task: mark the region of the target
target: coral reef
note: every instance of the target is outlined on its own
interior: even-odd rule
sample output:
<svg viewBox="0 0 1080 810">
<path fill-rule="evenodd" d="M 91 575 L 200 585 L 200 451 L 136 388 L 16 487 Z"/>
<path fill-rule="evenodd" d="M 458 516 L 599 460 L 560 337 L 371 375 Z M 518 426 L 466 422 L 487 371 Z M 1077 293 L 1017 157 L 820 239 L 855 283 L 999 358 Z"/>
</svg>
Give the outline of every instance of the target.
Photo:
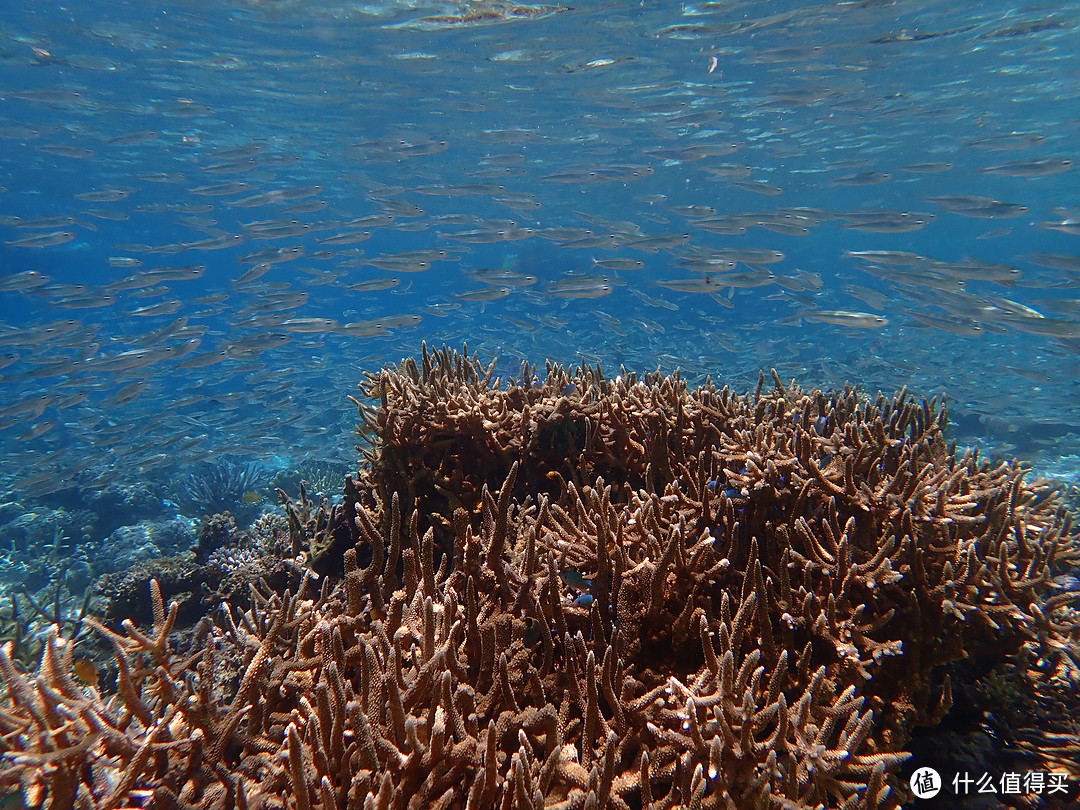
<svg viewBox="0 0 1080 810">
<path fill-rule="evenodd" d="M 10 637 L 19 641 L 16 657 L 23 660 L 40 656 L 41 622 L 52 623 L 60 617 L 67 630 L 77 626 L 82 612 L 98 609 L 91 586 L 97 577 L 171 553 L 189 545 L 194 535 L 190 521 L 163 518 L 163 501 L 144 485 L 119 486 L 110 485 L 97 492 L 71 485 L 29 502 L 9 501 L 0 504 L 0 600 L 0 614 L 11 628 Z M 147 587 L 144 581 L 141 591 L 146 600 Z"/>
<path fill-rule="evenodd" d="M 93 545 L 90 550 L 90 560 L 96 572 L 103 574 L 126 571 L 134 566 L 149 563 L 154 560 L 183 553 L 194 544 L 196 536 L 197 522 L 186 518 L 178 517 L 170 519 L 147 521 L 119 527 L 102 542 Z"/>
<path fill-rule="evenodd" d="M 36 591 L 54 580 L 57 569 L 73 554 L 85 549 L 95 535 L 98 519 L 94 514 L 85 509 L 67 510 L 36 506 L 28 507 L 16 502 L 0 503 L 0 583 L 9 591 L 21 587 Z"/>
<path fill-rule="evenodd" d="M 95 593 L 105 600 L 104 617 L 118 625 L 125 617 L 143 625 L 153 620 L 150 582 L 155 581 L 164 599 L 175 600 L 179 606 L 178 619 L 182 625 L 197 621 L 209 607 L 214 608 L 223 602 L 245 608 L 250 606 L 249 587 L 261 582 L 280 590 L 298 585 L 302 575 L 300 564 L 295 561 L 286 518 L 280 515 L 263 515 L 247 529 L 240 529 L 230 513 L 209 516 L 202 522 L 197 541 L 182 547 L 169 547 L 167 556 L 139 561 L 98 578 L 95 584 Z"/>
<path fill-rule="evenodd" d="M 298 463 L 292 468 L 279 473 L 272 484 L 286 491 L 297 491 L 302 480 L 308 491 L 317 498 L 334 498 L 340 496 L 342 481 L 347 474 L 355 469 L 355 465 L 334 461 L 308 458 Z"/>
<path fill-rule="evenodd" d="M 210 463 L 204 463 L 198 469 L 179 478 L 172 485 L 175 500 L 183 507 L 194 510 L 200 515 L 212 515 L 228 511 L 239 517 L 245 522 L 255 518 L 261 511 L 259 504 L 274 478 L 274 472 L 259 462 L 244 463 L 225 459 Z"/>
<path fill-rule="evenodd" d="M 150 588 L 153 619 L 150 630 L 125 620 L 118 628 L 86 619 L 115 649 L 115 674 L 79 680 L 74 643 L 48 632 L 39 669 L 31 676 L 0 645 L 0 786 L 21 789 L 25 806 L 205 808 L 896 808 L 906 798 L 905 762 L 925 729 L 945 728 L 953 705 L 954 682 L 968 668 L 978 673 L 954 691 L 958 699 L 993 699 L 1021 719 L 1009 741 L 1015 757 L 1070 779 L 1069 794 L 1043 797 L 1046 808 L 1076 800 L 1080 614 L 1074 608 L 1078 592 L 1059 583 L 1080 562 L 1080 540 L 1057 490 L 1026 482 L 1017 465 L 982 462 L 945 444 L 945 408 L 904 393 L 870 400 L 849 389 L 832 395 L 782 384 L 739 397 L 710 383 L 691 391 L 678 376 L 605 379 L 598 368 L 550 366 L 542 383 L 530 368 L 504 386 L 474 356 L 424 348 L 422 358 L 369 376 L 362 387 L 377 407 L 357 401 L 365 428 L 376 437 L 357 479 L 347 478 L 341 504 L 281 493 L 291 535 L 288 554 L 302 553 L 311 567 L 294 590 L 249 582 L 246 608 L 226 604 L 182 633 L 157 581 Z"/>
</svg>

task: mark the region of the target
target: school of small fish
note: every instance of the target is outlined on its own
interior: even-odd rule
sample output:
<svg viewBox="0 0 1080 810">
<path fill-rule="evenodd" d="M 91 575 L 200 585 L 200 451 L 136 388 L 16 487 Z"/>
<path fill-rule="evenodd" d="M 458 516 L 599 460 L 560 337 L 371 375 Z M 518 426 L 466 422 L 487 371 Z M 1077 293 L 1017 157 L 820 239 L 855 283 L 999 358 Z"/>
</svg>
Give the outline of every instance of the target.
<svg viewBox="0 0 1080 810">
<path fill-rule="evenodd" d="M 21 497 L 179 476 L 199 461 L 228 455 L 292 465 L 306 458 L 355 459 L 355 424 L 347 399 L 365 371 L 446 342 L 495 358 L 504 380 L 528 361 L 601 362 L 605 371 L 662 369 L 752 390 L 762 368 L 807 385 L 946 393 L 959 440 L 1030 457 L 1080 455 L 1080 204 L 1075 167 L 1080 121 L 1080 14 L 1072 7 L 845 2 L 833 3 L 535 4 L 225 0 L 186 7 L 98 3 L 14 6 L 0 22 L 0 493 Z"/>
</svg>

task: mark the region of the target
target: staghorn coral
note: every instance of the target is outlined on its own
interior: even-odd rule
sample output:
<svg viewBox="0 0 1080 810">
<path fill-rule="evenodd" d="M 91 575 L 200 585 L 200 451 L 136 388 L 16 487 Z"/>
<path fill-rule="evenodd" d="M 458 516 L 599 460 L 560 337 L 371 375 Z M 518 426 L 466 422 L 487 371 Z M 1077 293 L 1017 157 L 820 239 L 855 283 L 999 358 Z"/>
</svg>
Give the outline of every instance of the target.
<svg viewBox="0 0 1080 810">
<path fill-rule="evenodd" d="M 323 574 L 304 577 L 296 594 L 252 584 L 246 611 L 225 605 L 183 635 L 173 634 L 177 613 L 153 583 L 153 629 L 96 627 L 116 648 L 116 689 L 80 685 L 70 678 L 74 645 L 50 633 L 37 677 L 23 675 L 1 647 L 3 761 L 0 785 L 21 788 L 27 806 L 117 808 L 135 803 L 157 807 L 446 808 L 897 807 L 906 795 L 899 775 L 915 727 L 936 725 L 949 713 L 954 662 L 1023 662 L 1014 682 L 1049 696 L 1042 722 L 1017 734 L 1014 745 L 1059 769 L 1074 761 L 1078 635 L 1075 593 L 1052 588 L 1052 578 L 1078 563 L 1080 540 L 1054 493 L 1024 483 L 1022 470 L 949 450 L 943 438 L 944 409 L 901 394 L 867 401 L 850 390 L 830 396 L 786 386 L 741 397 L 708 385 L 691 392 L 678 377 L 604 380 L 598 369 L 581 368 L 573 379 L 553 365 L 540 386 L 524 377 L 503 391 L 473 357 L 425 350 L 421 362 L 370 376 L 365 389 L 382 403 L 361 413 L 378 438 L 367 471 L 345 485 L 343 504 L 284 501 L 293 543 Z"/>
</svg>

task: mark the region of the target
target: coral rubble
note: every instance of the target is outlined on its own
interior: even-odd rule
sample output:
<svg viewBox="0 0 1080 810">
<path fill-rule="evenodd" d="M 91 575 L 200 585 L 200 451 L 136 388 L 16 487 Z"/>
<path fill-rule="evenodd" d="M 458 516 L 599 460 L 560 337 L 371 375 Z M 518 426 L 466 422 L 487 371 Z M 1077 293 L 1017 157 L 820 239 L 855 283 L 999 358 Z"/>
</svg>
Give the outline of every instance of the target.
<svg viewBox="0 0 1080 810">
<path fill-rule="evenodd" d="M 359 477 L 346 479 L 342 504 L 282 497 L 295 551 L 304 551 L 312 568 L 295 593 L 252 584 L 246 611 L 226 604 L 183 633 L 154 582 L 152 628 L 94 626 L 116 649 L 115 682 L 78 681 L 73 643 L 50 632 L 37 674 L 26 675 L 1 647 L 3 786 L 21 789 L 26 806 L 72 807 L 328 808 L 892 808 L 907 797 L 903 771 L 915 729 L 942 723 L 952 705 L 954 667 L 979 665 L 1014 672 L 1007 689 L 1048 697 L 1042 716 L 1011 741 L 1021 754 L 1048 770 L 1067 770 L 1079 750 L 1074 726 L 1080 635 L 1075 592 L 1053 584 L 1080 561 L 1080 540 L 1056 491 L 1030 483 L 1013 464 L 992 465 L 945 445 L 945 408 L 905 394 L 868 400 L 851 389 L 831 395 L 781 384 L 740 397 L 709 384 L 691 391 L 678 376 L 604 379 L 598 368 L 550 368 L 542 383 L 529 368 L 505 386 L 468 354 L 425 350 L 421 360 L 369 375 L 362 388 L 379 406 L 357 403 L 375 445 Z"/>
</svg>

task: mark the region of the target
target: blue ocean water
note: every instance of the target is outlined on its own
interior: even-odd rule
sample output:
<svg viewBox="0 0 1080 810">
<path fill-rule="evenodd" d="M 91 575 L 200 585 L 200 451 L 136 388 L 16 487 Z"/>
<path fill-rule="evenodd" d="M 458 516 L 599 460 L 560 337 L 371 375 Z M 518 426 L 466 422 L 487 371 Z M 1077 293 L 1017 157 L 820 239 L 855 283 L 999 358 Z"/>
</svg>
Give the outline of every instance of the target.
<svg viewBox="0 0 1080 810">
<path fill-rule="evenodd" d="M 238 477 L 251 463 L 254 509 L 269 480 L 313 463 L 333 472 L 356 464 L 354 392 L 363 372 L 418 354 L 421 342 L 467 346 L 510 376 L 523 361 L 600 362 L 606 371 L 661 369 L 750 390 L 764 368 L 808 387 L 843 386 L 947 396 L 956 440 L 1069 479 L 1079 467 L 1080 209 L 1075 162 L 1080 113 L 1080 5 L 988 2 L 672 2 L 542 4 L 195 0 L 183 3 L 28 2 L 5 8 L 0 28 L 0 486 L 8 503 L 74 504 L 139 487 L 197 517 L 195 472 L 212 468 Z"/>
</svg>

